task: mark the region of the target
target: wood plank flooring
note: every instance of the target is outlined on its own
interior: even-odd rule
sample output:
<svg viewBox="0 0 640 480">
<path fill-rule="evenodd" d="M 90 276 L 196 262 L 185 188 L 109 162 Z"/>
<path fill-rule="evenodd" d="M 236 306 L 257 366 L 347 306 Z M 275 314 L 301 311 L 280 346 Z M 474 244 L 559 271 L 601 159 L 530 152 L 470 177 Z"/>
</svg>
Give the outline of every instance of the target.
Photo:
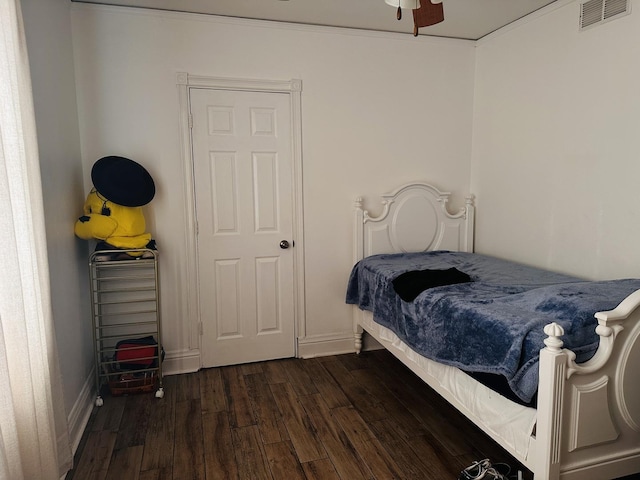
<svg viewBox="0 0 640 480">
<path fill-rule="evenodd" d="M 103 407 L 95 408 L 76 457 L 76 467 L 67 476 L 67 480 L 112 479 L 167 480 L 258 479 L 310 480 L 405 479 L 454 480 L 462 469 L 474 461 L 487 457 L 516 466 L 514 459 L 475 427 L 386 351 L 376 351 L 355 355 L 340 355 L 306 360 L 290 359 L 202 370 L 196 373 L 164 377 L 165 397 L 157 400 L 152 393 L 120 397 L 105 397 Z M 525 479 L 532 479 L 530 472 L 525 471 Z"/>
</svg>

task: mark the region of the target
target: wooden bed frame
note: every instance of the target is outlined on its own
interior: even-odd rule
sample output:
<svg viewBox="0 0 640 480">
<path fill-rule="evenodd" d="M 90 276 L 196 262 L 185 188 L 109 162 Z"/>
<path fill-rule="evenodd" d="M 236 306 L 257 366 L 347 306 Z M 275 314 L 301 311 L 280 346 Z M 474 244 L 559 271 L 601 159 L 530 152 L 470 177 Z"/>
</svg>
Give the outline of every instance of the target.
<svg viewBox="0 0 640 480">
<path fill-rule="evenodd" d="M 587 362 L 576 365 L 574 352 L 562 348 L 563 329 L 554 322 L 544 327 L 546 347 L 540 351 L 538 400 L 534 432 L 523 432 L 530 447 L 525 454 L 505 446 L 508 451 L 534 473 L 536 480 L 584 480 L 611 479 L 640 472 L 640 307 L 640 289 L 625 299 L 614 310 L 595 313 L 598 323 L 596 331 L 600 336 L 600 345 L 595 356 Z M 426 183 L 413 183 L 401 187 L 389 194 L 382 195 L 382 213 L 376 217 L 371 217 L 363 207 L 363 198 L 356 199 L 354 252 L 356 261 L 373 254 L 432 250 L 473 251 L 474 217 L 475 210 L 473 197 L 466 198 L 465 205 L 457 214 L 448 213 L 447 204 L 449 195 Z M 363 330 L 367 332 L 479 427 L 503 446 L 508 443 L 490 428 L 451 391 L 443 388 L 439 381 L 386 338 L 376 333 L 376 329 L 367 327 L 366 316 L 371 314 L 354 307 L 354 329 L 356 352 L 361 351 Z"/>
</svg>

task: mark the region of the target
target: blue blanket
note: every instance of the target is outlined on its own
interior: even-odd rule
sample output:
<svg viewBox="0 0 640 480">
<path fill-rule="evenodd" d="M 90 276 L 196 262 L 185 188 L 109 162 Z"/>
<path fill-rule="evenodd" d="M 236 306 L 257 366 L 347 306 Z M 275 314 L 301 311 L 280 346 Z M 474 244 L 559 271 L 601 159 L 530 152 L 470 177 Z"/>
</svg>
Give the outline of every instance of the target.
<svg viewBox="0 0 640 480">
<path fill-rule="evenodd" d="M 595 352 L 600 341 L 595 331 L 598 322 L 594 317 L 595 312 L 613 309 L 627 296 L 640 287 L 640 279 L 629 279 L 592 282 L 482 255 L 458 252 L 436 251 L 420 253 L 375 255 L 364 259 L 354 266 L 348 284 L 346 302 L 372 312 L 375 321 L 393 331 L 414 350 L 427 358 L 468 371 L 503 375 L 514 393 L 525 403 L 531 402 L 537 391 L 539 352 L 544 346 L 544 325 L 556 321 L 565 328 L 564 345 L 576 353 L 578 361 L 587 361 Z M 392 281 L 402 273 L 427 269 L 448 269 L 454 267 L 469 275 L 471 282 L 426 289 L 411 302 L 404 302 L 394 291 Z"/>
</svg>

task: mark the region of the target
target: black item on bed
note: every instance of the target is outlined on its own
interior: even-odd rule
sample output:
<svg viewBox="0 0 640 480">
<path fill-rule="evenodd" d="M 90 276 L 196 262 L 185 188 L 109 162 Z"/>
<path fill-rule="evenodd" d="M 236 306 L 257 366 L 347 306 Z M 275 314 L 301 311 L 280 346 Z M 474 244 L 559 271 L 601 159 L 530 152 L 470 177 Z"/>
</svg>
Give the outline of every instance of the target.
<svg viewBox="0 0 640 480">
<path fill-rule="evenodd" d="M 443 286 L 469 282 L 471 281 L 470 276 L 454 267 L 446 269 L 435 269 L 417 270 L 406 272 L 398 276 L 392 281 L 394 289 L 399 296 L 406 302 L 412 302 L 419 294 L 428 289 Z"/>
</svg>

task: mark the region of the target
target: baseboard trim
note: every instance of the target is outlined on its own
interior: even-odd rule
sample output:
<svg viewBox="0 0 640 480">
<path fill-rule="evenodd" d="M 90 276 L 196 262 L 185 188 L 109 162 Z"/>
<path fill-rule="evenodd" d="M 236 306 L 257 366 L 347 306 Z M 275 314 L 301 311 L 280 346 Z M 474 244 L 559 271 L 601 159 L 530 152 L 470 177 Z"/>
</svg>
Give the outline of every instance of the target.
<svg viewBox="0 0 640 480">
<path fill-rule="evenodd" d="M 86 379 L 80 393 L 69 414 L 67 419 L 69 431 L 69 437 L 72 449 L 72 454 L 75 455 L 89 421 L 95 402 L 95 369 L 92 369 L 89 375 Z"/>
<path fill-rule="evenodd" d="M 196 372 L 201 368 L 200 350 L 185 350 L 179 351 L 167 352 L 164 360 L 162 364 L 163 370 L 163 375 L 171 375 Z"/>
<path fill-rule="evenodd" d="M 343 333 L 341 334 L 327 334 L 306 336 L 298 339 L 298 358 L 311 358 L 323 356 L 351 353 L 355 352 L 354 337 L 352 333 Z"/>
</svg>

